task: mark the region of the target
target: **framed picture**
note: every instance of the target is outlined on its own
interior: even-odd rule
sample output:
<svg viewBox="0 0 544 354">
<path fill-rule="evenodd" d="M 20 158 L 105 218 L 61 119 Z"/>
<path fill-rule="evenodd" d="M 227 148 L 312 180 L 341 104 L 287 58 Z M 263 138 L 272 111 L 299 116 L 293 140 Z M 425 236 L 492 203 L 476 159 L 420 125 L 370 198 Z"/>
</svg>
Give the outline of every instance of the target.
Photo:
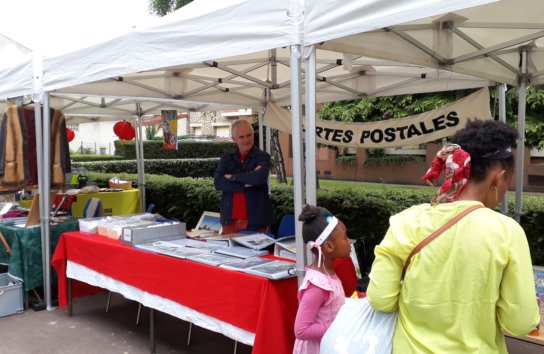
<svg viewBox="0 0 544 354">
<path fill-rule="evenodd" d="M 214 233 L 221 234 L 222 228 L 220 221 L 220 213 L 214 212 L 204 211 L 201 216 L 194 230 L 209 231 Z"/>
</svg>

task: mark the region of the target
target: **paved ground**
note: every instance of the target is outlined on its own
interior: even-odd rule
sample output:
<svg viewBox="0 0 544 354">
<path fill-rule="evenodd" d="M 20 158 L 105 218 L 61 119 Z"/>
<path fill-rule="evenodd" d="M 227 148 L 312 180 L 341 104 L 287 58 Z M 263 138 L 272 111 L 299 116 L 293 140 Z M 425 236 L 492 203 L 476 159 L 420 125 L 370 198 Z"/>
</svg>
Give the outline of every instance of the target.
<svg viewBox="0 0 544 354">
<path fill-rule="evenodd" d="M 0 354 L 149 354 L 149 310 L 143 310 L 140 325 L 135 325 L 138 304 L 113 294 L 110 312 L 104 312 L 107 296 L 105 293 L 74 300 L 74 317 L 69 317 L 64 309 L 57 309 L 53 311 L 36 311 L 29 309 L 22 314 L 0 318 Z M 193 326 L 191 344 L 187 346 L 188 323 L 156 311 L 155 315 L 156 341 L 156 353 L 204 354 L 229 354 L 234 352 L 234 341 L 222 335 Z M 509 354 L 544 354 L 544 346 L 539 346 L 514 339 L 507 338 Z M 251 354 L 251 347 L 238 343 L 237 354 Z M 275 329 L 270 328 L 271 336 Z"/>
<path fill-rule="evenodd" d="M 119 295 L 113 295 L 110 312 L 106 313 L 105 308 L 107 297 L 105 293 L 74 300 L 74 317 L 69 317 L 64 309 L 57 309 L 53 311 L 41 311 L 27 310 L 22 314 L 0 318 L 0 354 L 43 354 L 47 353 L 62 354 L 149 354 L 149 313 L 147 309 L 143 310 L 139 325 L 135 324 L 138 307 L 136 303 L 125 299 Z M 156 353 L 229 354 L 234 353 L 234 341 L 222 335 L 194 326 L 192 330 L 191 345 L 187 346 L 188 323 L 157 311 L 155 311 Z M 237 354 L 247 354 L 251 352 L 251 347 L 238 343 Z"/>
</svg>

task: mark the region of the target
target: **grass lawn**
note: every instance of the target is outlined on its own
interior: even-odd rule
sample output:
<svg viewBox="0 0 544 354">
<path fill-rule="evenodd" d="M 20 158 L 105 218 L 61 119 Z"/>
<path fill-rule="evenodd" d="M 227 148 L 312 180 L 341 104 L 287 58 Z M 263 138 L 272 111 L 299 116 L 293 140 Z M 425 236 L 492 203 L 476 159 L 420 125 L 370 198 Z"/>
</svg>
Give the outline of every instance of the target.
<svg viewBox="0 0 544 354">
<path fill-rule="evenodd" d="M 437 191 L 439 187 L 432 187 L 424 185 L 403 185 L 393 184 L 377 183 L 361 182 L 337 180 L 330 180 L 320 179 L 319 182 L 321 189 L 328 190 L 358 189 L 371 190 L 379 190 L 397 188 L 405 190 L 419 190 L 423 189 L 428 191 L 431 196 Z M 544 198 L 544 193 L 529 192 L 525 192 L 522 194 Z M 515 198 L 515 191 L 509 191 L 506 196 L 508 199 L 513 201 Z M 292 186 L 292 178 L 288 176 L 288 183 Z M 277 183 L 275 177 L 272 178 L 272 183 Z"/>
</svg>

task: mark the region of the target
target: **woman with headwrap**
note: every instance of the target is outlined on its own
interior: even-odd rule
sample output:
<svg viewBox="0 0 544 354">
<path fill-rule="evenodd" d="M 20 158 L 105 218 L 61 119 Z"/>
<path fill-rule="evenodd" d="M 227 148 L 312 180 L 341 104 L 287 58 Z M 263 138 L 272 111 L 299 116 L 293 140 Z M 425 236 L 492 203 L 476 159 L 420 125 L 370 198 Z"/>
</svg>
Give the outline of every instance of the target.
<svg viewBox="0 0 544 354">
<path fill-rule="evenodd" d="M 391 217 L 390 226 L 382 242 L 375 249 L 376 257 L 372 267 L 367 295 L 374 309 L 389 312 L 398 309 L 398 319 L 393 341 L 393 353 L 507 353 L 503 331 L 516 335 L 526 335 L 540 322 L 536 303 L 530 253 L 524 230 L 512 219 L 494 210 L 505 195 L 514 173 L 514 160 L 511 148 L 518 135 L 514 128 L 502 122 L 473 120 L 453 136 L 452 141 L 439 151 L 424 179 L 432 184 L 444 172 L 445 182 L 430 203 L 414 206 Z M 450 226 L 412 258 L 410 254 L 423 240 L 445 224 Z M 475 209 L 451 226 L 448 222 L 469 208 Z"/>
</svg>

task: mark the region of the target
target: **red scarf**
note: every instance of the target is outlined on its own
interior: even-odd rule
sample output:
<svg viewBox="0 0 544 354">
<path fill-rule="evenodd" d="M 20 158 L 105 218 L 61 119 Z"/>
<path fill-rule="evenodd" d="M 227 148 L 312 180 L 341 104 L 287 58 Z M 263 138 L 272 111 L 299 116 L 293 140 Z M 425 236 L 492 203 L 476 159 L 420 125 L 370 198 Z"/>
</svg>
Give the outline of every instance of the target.
<svg viewBox="0 0 544 354">
<path fill-rule="evenodd" d="M 435 204 L 445 202 L 451 202 L 456 200 L 468 182 L 470 175 L 470 163 L 471 159 L 469 154 L 456 144 L 447 144 L 439 150 L 432 162 L 431 166 L 427 173 L 421 178 L 434 187 L 436 181 L 442 172 L 446 173 L 444 183 L 440 188 L 436 195 L 431 199 L 431 204 Z"/>
</svg>

